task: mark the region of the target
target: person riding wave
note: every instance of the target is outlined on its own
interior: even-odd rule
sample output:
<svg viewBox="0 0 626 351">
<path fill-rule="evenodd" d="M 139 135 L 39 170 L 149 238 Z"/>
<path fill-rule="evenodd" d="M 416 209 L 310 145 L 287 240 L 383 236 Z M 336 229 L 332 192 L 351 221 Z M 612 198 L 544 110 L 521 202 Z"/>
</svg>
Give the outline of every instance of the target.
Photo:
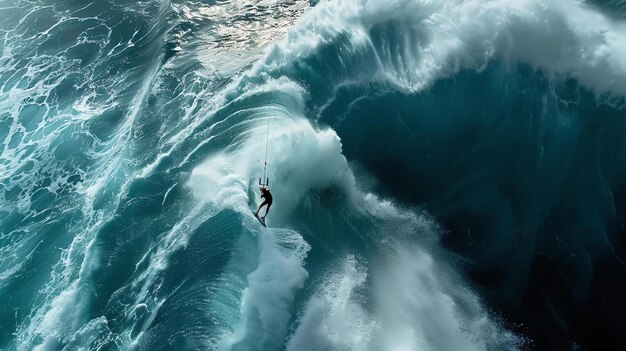
<svg viewBox="0 0 626 351">
<path fill-rule="evenodd" d="M 273 201 L 272 195 L 267 187 L 264 186 L 260 188 L 261 194 L 261 198 L 262 198 L 266 199 L 261 204 L 255 214 L 258 217 L 259 212 L 263 206 L 267 205 L 266 212 L 264 216 L 260 218 L 264 223 L 266 215 L 268 214 Z"/>
</svg>

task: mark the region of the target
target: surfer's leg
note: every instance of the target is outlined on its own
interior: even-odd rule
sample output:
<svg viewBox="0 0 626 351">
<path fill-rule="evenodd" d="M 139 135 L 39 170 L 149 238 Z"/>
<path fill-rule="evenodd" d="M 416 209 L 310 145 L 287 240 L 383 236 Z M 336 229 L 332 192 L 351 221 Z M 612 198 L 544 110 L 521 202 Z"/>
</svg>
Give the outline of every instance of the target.
<svg viewBox="0 0 626 351">
<path fill-rule="evenodd" d="M 269 212 L 270 208 L 272 204 L 270 203 L 268 203 L 266 208 L 266 212 L 265 214 L 262 218 L 264 221 L 265 219 L 265 218 Z"/>
<path fill-rule="evenodd" d="M 267 201 L 265 201 L 262 203 L 261 204 L 255 214 L 256 215 L 258 216 L 259 211 L 260 213 L 261 208 L 267 204 Z"/>
</svg>

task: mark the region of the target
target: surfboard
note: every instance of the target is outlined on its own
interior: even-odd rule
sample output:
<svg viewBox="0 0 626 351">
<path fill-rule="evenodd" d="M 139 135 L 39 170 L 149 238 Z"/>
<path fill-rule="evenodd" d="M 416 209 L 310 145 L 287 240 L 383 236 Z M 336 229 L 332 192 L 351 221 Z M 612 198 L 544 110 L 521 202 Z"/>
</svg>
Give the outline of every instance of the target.
<svg viewBox="0 0 626 351">
<path fill-rule="evenodd" d="M 267 228 L 267 226 L 265 222 L 253 211 L 254 212 L 252 212 L 255 217 L 263 226 Z"/>
</svg>

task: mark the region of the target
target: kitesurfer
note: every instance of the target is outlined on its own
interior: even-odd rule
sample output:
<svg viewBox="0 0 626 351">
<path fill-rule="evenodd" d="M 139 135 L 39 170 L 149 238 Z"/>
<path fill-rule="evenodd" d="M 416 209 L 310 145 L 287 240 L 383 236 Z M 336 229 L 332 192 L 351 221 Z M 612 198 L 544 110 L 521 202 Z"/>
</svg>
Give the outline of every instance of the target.
<svg viewBox="0 0 626 351">
<path fill-rule="evenodd" d="M 265 199 L 261 204 L 255 214 L 258 217 L 259 212 L 263 206 L 267 205 L 266 212 L 264 216 L 259 218 L 264 222 L 265 222 L 265 218 L 269 212 L 271 206 L 273 201 L 273 199 L 268 187 L 264 186 L 260 188 L 261 194 L 261 198 Z"/>
</svg>

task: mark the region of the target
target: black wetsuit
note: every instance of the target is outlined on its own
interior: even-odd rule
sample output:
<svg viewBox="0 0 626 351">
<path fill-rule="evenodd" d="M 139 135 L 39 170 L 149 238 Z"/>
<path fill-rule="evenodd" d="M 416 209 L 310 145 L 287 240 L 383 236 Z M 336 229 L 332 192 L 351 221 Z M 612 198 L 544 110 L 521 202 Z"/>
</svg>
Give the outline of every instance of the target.
<svg viewBox="0 0 626 351">
<path fill-rule="evenodd" d="M 269 212 L 269 207 L 271 207 L 273 200 L 272 196 L 269 190 L 265 189 L 263 189 L 261 197 L 264 198 L 265 198 L 265 200 L 261 205 L 261 207 L 267 203 L 268 209 Z"/>
<path fill-rule="evenodd" d="M 265 199 L 263 203 L 259 206 L 259 210 L 258 211 L 265 205 L 267 205 L 266 214 L 270 212 L 269 211 L 273 201 L 272 195 L 271 195 L 270 191 L 264 188 L 264 189 L 261 190 L 261 197 Z"/>
</svg>

